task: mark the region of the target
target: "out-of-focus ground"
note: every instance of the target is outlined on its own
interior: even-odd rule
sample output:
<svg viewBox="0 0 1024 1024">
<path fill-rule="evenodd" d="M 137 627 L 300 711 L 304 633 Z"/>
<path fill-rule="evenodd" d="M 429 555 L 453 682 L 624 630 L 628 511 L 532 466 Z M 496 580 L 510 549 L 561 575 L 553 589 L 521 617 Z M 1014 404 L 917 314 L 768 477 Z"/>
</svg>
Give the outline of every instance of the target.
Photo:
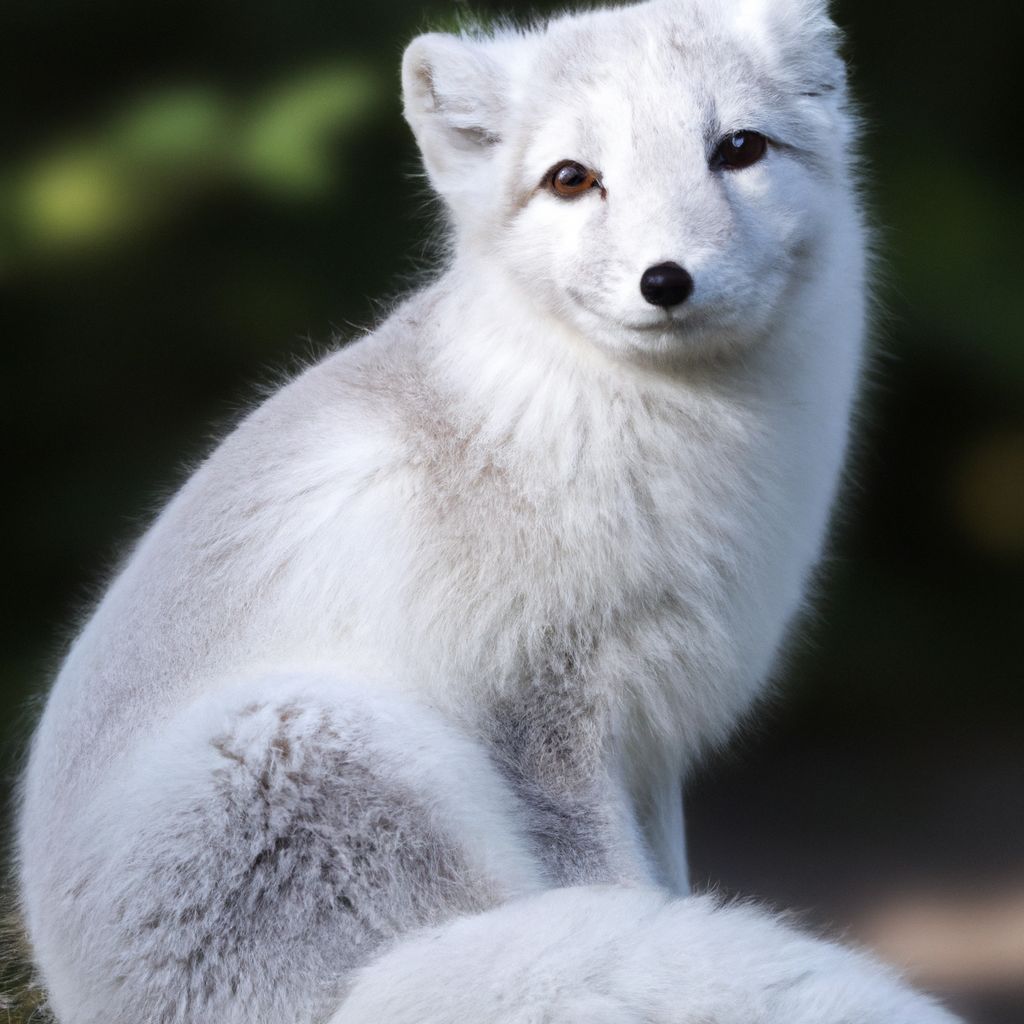
<svg viewBox="0 0 1024 1024">
<path fill-rule="evenodd" d="M 964 1008 L 973 1024 L 1024 1024 L 1024 375 L 1024 315 L 1019 58 L 1024 6 L 981 0 L 967 9 L 951 0 L 838 0 L 837 10 L 866 124 L 867 195 L 878 234 L 878 338 L 852 471 L 815 609 L 780 673 L 779 701 L 754 717 L 734 747 L 703 765 L 687 790 L 694 880 L 798 910 L 809 922 L 860 937 Z M 402 47 L 418 30 L 449 23 L 463 4 L 393 0 L 386 7 L 310 0 L 179 0 L 157 5 L 115 0 L 6 0 L 0 7 L 0 326 L 5 457 L 0 525 L 6 584 L 0 624 L 0 725 L 6 781 L 13 781 L 33 714 L 74 622 L 153 509 L 265 381 L 378 316 L 378 301 L 406 288 L 421 268 L 431 227 L 410 135 L 401 120 L 397 70 Z M 22 973 L 13 954 L 3 966 L 4 986 L 15 999 Z M 523 5 L 485 0 L 478 10 L 523 12 Z M 0 1012 L 19 1022 L 31 1015 L 23 1003 Z"/>
<path fill-rule="evenodd" d="M 695 886 L 733 895 L 756 896 L 775 906 L 797 911 L 802 921 L 867 945 L 976 1024 L 1021 1024 L 1024 1020 L 1024 777 L 1021 729 L 1008 729 L 1001 734 L 930 730 L 895 736 L 882 728 L 881 734 L 865 738 L 833 735 L 781 737 L 745 745 L 699 773 L 689 792 L 690 859 Z"/>
</svg>

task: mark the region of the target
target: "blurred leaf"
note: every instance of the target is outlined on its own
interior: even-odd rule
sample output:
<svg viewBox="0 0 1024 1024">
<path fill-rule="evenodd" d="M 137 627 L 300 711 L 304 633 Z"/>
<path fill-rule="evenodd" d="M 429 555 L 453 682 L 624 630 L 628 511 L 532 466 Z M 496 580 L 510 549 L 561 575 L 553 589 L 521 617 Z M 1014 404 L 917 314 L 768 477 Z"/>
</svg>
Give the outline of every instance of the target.
<svg viewBox="0 0 1024 1024">
<path fill-rule="evenodd" d="M 65 146 L 3 176 L 14 183 L 0 189 L 0 225 L 5 226 L 0 258 L 6 264 L 34 254 L 72 254 L 143 230 L 218 184 L 242 180 L 277 197 L 316 198 L 337 185 L 337 158 L 332 146 L 372 108 L 376 90 L 373 77 L 362 68 L 329 67 L 283 83 L 247 111 L 237 112 L 231 102 L 208 88 L 180 87 L 134 100 L 125 110 L 115 115 L 105 128 L 72 146 Z"/>
<path fill-rule="evenodd" d="M 375 95 L 373 79 L 365 71 L 352 69 L 327 69 L 306 76 L 275 92 L 246 119 L 240 153 L 241 166 L 250 177 L 262 186 L 294 196 L 316 195 L 331 187 L 335 180 L 329 145 L 370 109 Z"/>
<path fill-rule="evenodd" d="M 144 98 L 115 120 L 110 133 L 111 144 L 121 158 L 130 161 L 165 168 L 206 161 L 224 147 L 229 126 L 229 107 L 225 100 L 208 89 L 189 88 L 175 90 Z"/>
<path fill-rule="evenodd" d="M 138 207 L 131 199 L 126 181 L 116 160 L 102 150 L 82 147 L 57 153 L 32 167 L 16 187 L 15 215 L 22 234 L 27 235 L 34 245 L 48 250 L 76 246 L 86 241 L 106 240 L 133 226 L 137 219 Z"/>
</svg>

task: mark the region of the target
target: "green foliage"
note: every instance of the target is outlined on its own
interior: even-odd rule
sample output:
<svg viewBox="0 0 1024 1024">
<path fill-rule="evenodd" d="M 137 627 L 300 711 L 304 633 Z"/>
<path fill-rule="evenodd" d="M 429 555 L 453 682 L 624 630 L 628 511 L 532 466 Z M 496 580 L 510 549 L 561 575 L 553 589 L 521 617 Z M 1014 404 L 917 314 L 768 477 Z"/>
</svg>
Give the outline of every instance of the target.
<svg viewBox="0 0 1024 1024">
<path fill-rule="evenodd" d="M 73 256 L 102 243 L 127 244 L 132 236 L 153 228 L 214 188 L 242 183 L 274 199 L 311 201 L 343 185 L 340 166 L 335 153 L 372 110 L 379 91 L 371 71 L 354 63 L 344 63 L 308 71 L 270 87 L 247 102 L 237 102 L 215 89 L 181 85 L 133 98 L 100 128 L 0 175 L 0 216 L 10 232 L 0 251 L 0 267 L 10 268 L 40 255 Z"/>
<path fill-rule="evenodd" d="M 333 187 L 343 187 L 330 144 L 344 142 L 344 133 L 357 124 L 372 108 L 378 92 L 374 78 L 364 70 L 340 67 L 324 69 L 306 74 L 270 94 L 248 117 L 241 134 L 240 165 L 254 182 L 287 198 L 296 197 L 311 198 L 323 195 Z"/>
</svg>

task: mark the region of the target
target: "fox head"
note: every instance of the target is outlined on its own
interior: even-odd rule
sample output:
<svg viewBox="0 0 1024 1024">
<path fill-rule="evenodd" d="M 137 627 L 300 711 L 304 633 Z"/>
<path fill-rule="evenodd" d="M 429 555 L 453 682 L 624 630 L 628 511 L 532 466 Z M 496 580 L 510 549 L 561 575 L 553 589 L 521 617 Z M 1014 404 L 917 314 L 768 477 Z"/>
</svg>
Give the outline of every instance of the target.
<svg viewBox="0 0 1024 1024">
<path fill-rule="evenodd" d="M 846 108 L 844 68 L 836 53 L 837 34 L 822 0 L 651 0 L 643 5 L 565 16 L 533 30 L 504 29 L 492 34 L 427 34 L 411 42 L 403 61 L 405 113 L 419 144 L 428 176 L 448 208 L 459 258 L 477 259 L 521 284 L 523 297 L 609 352 L 634 357 L 708 353 L 751 343 L 771 330 L 794 290 L 819 271 L 837 205 L 852 203 L 849 175 L 852 120 Z"/>
</svg>

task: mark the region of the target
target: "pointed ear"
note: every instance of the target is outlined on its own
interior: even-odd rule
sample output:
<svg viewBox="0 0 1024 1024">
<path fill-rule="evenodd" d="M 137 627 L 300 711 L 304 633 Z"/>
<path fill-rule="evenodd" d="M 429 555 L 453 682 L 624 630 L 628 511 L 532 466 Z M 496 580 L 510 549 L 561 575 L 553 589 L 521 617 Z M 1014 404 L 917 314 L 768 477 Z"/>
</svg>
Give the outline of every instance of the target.
<svg viewBox="0 0 1024 1024">
<path fill-rule="evenodd" d="M 829 13 L 830 0 L 739 0 L 737 11 L 742 28 L 758 36 L 760 52 L 773 58 L 776 69 L 796 87 L 809 96 L 843 91 L 846 80 L 845 66 L 838 53 L 840 34 Z"/>
<path fill-rule="evenodd" d="M 417 37 L 405 50 L 402 71 L 405 116 L 415 135 L 429 176 L 437 191 L 450 200 L 458 193 L 472 187 L 473 180 L 487 164 L 499 142 L 505 118 L 507 85 L 502 69 L 482 44 L 451 35 L 432 33 Z"/>
</svg>

